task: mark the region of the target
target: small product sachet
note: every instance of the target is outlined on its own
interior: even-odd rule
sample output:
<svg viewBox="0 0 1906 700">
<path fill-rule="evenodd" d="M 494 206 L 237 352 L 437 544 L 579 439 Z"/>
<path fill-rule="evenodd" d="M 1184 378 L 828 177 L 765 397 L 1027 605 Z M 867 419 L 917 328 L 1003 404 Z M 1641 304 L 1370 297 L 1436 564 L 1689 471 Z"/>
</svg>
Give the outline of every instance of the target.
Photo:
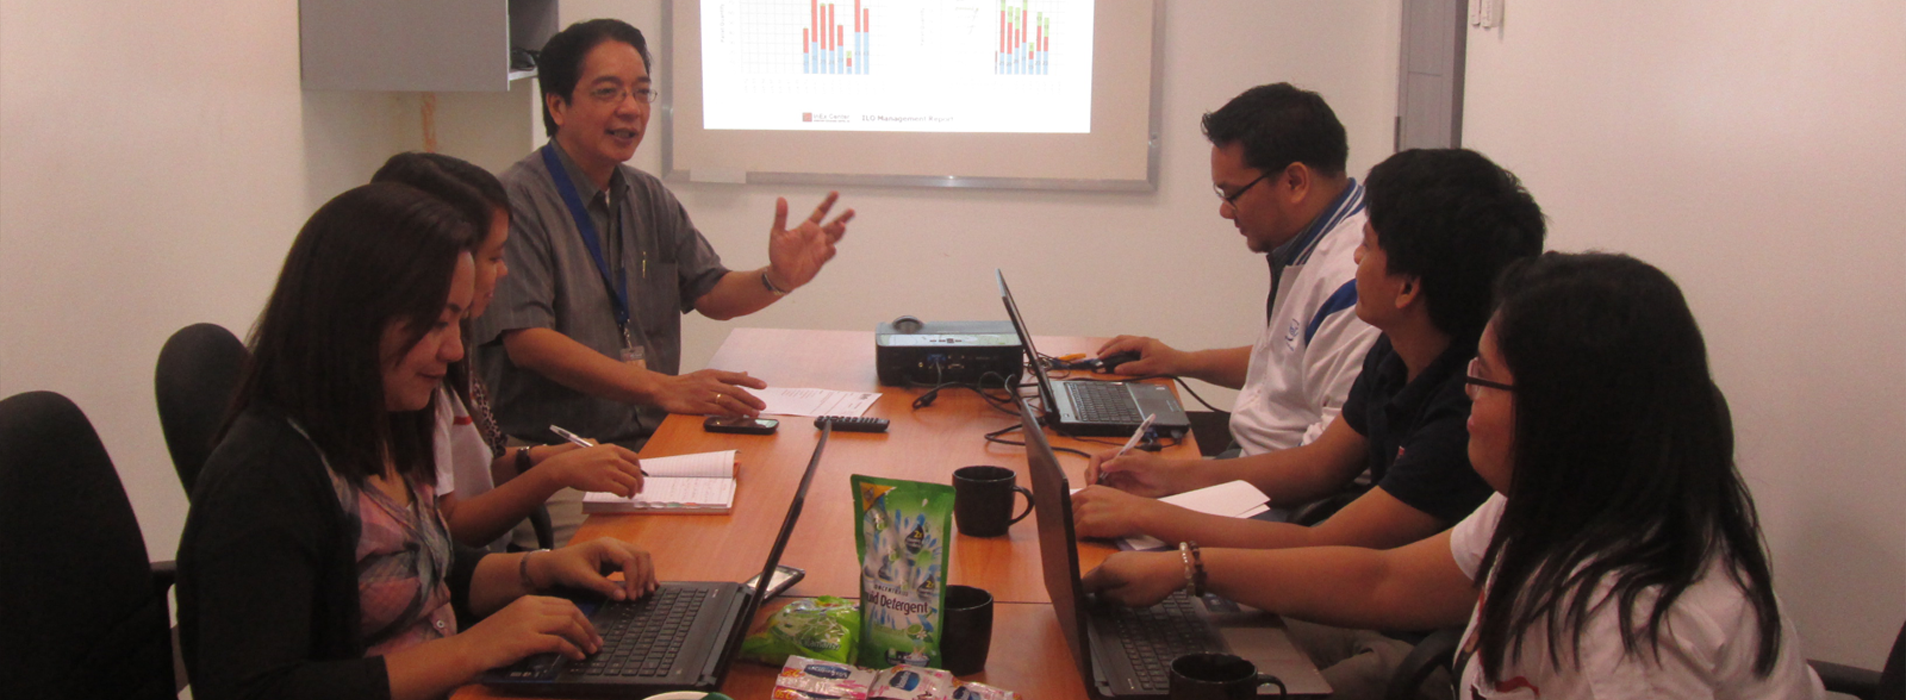
<svg viewBox="0 0 1906 700">
<path fill-rule="evenodd" d="M 851 665 L 796 656 L 790 656 L 779 674 L 771 696 L 772 700 L 866 700 L 870 688 L 875 681 L 876 672 Z"/>
<path fill-rule="evenodd" d="M 899 665 L 879 673 L 868 696 L 868 700 L 949 700 L 957 683 L 953 675 L 943 670 L 907 665 Z"/>
<path fill-rule="evenodd" d="M 948 485 L 854 475 L 851 480 L 857 506 L 856 542 L 861 562 L 861 627 L 859 663 L 872 666 L 909 664 L 936 668 L 941 664 L 940 639 L 954 489 Z"/>
<path fill-rule="evenodd" d="M 1017 693 L 975 682 L 964 682 L 952 692 L 951 700 L 1021 700 Z"/>
</svg>

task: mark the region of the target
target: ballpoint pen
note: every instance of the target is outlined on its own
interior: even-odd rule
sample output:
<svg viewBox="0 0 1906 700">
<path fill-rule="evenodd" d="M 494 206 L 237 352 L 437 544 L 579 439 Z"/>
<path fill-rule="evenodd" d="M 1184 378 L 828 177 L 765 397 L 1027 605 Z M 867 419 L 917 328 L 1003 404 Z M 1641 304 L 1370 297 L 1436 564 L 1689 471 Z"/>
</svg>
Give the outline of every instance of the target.
<svg viewBox="0 0 1906 700">
<path fill-rule="evenodd" d="M 1148 414 L 1139 425 L 1132 436 L 1128 440 L 1115 454 L 1108 462 L 1120 458 L 1139 443 L 1155 420 L 1155 414 Z M 1096 483 L 1103 484 L 1106 474 L 1102 469 Z"/>
<path fill-rule="evenodd" d="M 585 448 L 597 446 L 599 443 L 587 439 L 557 425 L 551 424 L 548 429 L 553 433 L 570 443 Z M 644 477 L 648 476 L 647 470 L 640 470 Z"/>
</svg>

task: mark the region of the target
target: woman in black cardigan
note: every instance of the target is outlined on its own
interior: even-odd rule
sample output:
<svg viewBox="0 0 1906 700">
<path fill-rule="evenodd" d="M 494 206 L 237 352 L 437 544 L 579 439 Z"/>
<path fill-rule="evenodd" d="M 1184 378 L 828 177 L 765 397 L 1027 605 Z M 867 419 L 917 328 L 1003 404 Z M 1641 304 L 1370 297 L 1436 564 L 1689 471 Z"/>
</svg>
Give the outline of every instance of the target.
<svg viewBox="0 0 1906 700">
<path fill-rule="evenodd" d="M 456 211 L 413 187 L 374 183 L 341 194 L 315 213 L 294 242 L 274 291 L 251 336 L 252 361 L 235 399 L 234 414 L 198 482 L 178 556 L 181 638 L 196 698 L 424 698 L 441 696 L 485 670 L 549 651 L 580 658 L 601 645 L 587 619 L 569 601 L 527 594 L 556 584 L 591 589 L 617 600 L 647 594 L 656 584 L 648 554 L 624 542 L 602 539 L 552 552 L 487 555 L 453 544 L 434 505 L 430 396 L 463 351 L 457 323 L 472 301 L 474 268 L 467 244 L 476 233 Z M 598 572 L 606 568 L 624 571 L 624 581 L 610 581 Z"/>
</svg>

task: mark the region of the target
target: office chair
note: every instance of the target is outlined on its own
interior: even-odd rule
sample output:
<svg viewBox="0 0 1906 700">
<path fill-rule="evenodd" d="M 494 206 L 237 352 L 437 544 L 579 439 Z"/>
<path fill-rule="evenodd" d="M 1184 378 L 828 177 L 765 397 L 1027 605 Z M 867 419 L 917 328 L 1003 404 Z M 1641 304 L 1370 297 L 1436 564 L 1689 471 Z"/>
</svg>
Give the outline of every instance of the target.
<svg viewBox="0 0 1906 700">
<path fill-rule="evenodd" d="M 1882 671 L 1877 671 L 1817 660 L 1808 661 L 1822 680 L 1827 692 L 1847 694 L 1864 700 L 1906 700 L 1906 626 L 1902 626 L 1901 632 L 1895 641 Z"/>
<path fill-rule="evenodd" d="M 159 354 L 155 375 L 155 391 L 163 435 L 180 480 L 189 499 L 199 472 L 214 446 L 213 440 L 225 417 L 249 354 L 242 341 L 217 324 L 201 323 L 182 328 L 169 338 Z"/>
<path fill-rule="evenodd" d="M 106 450 L 83 412 L 64 396 L 49 392 L 30 392 L 0 400 L 0 533 L 0 560 L 8 563 L 0 582 L 0 657 L 7 660 L 7 671 L 0 679 L 0 698 L 170 699 L 177 695 L 166 593 L 172 583 L 171 562 L 150 564 L 139 525 Z"/>
<path fill-rule="evenodd" d="M 1418 700 L 1421 687 L 1438 668 L 1448 671 L 1454 683 L 1453 663 L 1456 649 L 1460 642 L 1464 627 L 1441 628 L 1417 643 L 1393 674 L 1385 691 L 1385 700 Z M 1455 697 L 1455 688 L 1448 688 L 1448 696 Z"/>
<path fill-rule="evenodd" d="M 1882 672 L 1829 662 L 1809 659 L 1808 663 L 1820 677 L 1827 692 L 1845 694 L 1864 700 L 1906 700 L 1906 625 L 1899 632 Z M 1419 688 L 1435 668 L 1451 669 L 1463 629 L 1447 628 L 1436 632 L 1418 644 L 1402 663 L 1392 677 L 1385 694 L 1386 700 L 1415 700 Z"/>
</svg>

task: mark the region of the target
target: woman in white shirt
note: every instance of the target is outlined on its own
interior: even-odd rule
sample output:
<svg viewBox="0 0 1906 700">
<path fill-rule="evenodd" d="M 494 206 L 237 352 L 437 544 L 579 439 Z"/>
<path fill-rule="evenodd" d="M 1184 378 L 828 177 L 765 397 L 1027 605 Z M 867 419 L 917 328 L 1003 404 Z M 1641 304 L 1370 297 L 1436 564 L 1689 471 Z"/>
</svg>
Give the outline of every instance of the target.
<svg viewBox="0 0 1906 700">
<path fill-rule="evenodd" d="M 1498 494 L 1449 532 L 1396 549 L 1317 548 L 1279 551 L 1225 550 L 1116 554 L 1085 578 L 1088 588 L 1124 604 L 1147 605 L 1180 588 L 1205 588 L 1238 601 L 1296 618 L 1360 628 L 1415 629 L 1469 624 L 1457 660 L 1460 698 L 1819 698 L 1825 695 L 1774 595 L 1753 504 L 1733 464 L 1733 431 L 1725 401 L 1710 377 L 1703 338 L 1677 286 L 1662 272 L 1626 255 L 1550 253 L 1510 269 L 1498 285 L 1498 306 L 1470 369 L 1469 460 Z"/>
<path fill-rule="evenodd" d="M 504 552 L 508 531 L 563 487 L 629 496 L 642 490 L 642 474 L 635 452 L 610 443 L 581 449 L 572 444 L 508 446 L 491 413 L 484 384 L 474 376 L 468 356 L 451 366 L 444 385 L 433 398 L 437 426 L 435 454 L 439 506 L 454 538 L 465 545 Z M 509 200 L 496 176 L 467 161 L 435 153 L 410 152 L 393 155 L 374 175 L 372 182 L 397 182 L 415 187 L 453 207 L 471 221 L 475 234 L 467 246 L 475 262 L 474 298 L 463 323 L 468 338 L 468 320 L 481 316 L 494 296 L 497 281 L 509 273 L 502 252 L 510 230 Z"/>
</svg>

